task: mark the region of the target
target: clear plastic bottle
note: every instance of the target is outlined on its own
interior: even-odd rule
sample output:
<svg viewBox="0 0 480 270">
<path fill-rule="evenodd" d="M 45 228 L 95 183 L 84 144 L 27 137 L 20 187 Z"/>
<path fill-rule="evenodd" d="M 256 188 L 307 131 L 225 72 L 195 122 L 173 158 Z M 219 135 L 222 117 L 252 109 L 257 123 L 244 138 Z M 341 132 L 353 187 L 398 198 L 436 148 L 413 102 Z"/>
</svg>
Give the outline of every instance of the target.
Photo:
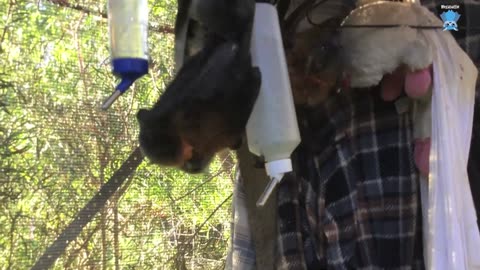
<svg viewBox="0 0 480 270">
<path fill-rule="evenodd" d="M 262 85 L 256 102 L 246 127 L 249 150 L 254 154 L 265 158 L 266 171 L 271 180 L 264 193 L 257 203 L 261 207 L 266 201 L 276 185 L 280 182 L 285 173 L 292 171 L 290 156 L 301 141 L 298 126 L 289 77 L 278 18 L 277 9 L 269 3 L 256 3 L 251 50 L 253 66 L 259 66 L 262 77 Z"/>
<path fill-rule="evenodd" d="M 148 0 L 108 0 L 108 20 L 110 39 L 110 49 L 112 61 L 112 73 L 119 77 L 121 81 L 117 86 L 115 92 L 107 99 L 101 108 L 106 109 L 139 78 L 148 73 L 148 62 L 149 58 L 148 51 Z"/>
</svg>

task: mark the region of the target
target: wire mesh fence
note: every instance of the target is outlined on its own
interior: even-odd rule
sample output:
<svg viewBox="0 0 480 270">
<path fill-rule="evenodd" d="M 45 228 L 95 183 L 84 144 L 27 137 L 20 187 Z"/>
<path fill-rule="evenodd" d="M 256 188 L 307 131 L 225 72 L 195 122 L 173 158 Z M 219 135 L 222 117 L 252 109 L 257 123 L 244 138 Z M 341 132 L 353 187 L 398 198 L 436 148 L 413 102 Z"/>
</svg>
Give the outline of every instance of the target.
<svg viewBox="0 0 480 270">
<path fill-rule="evenodd" d="M 112 91 L 116 82 L 110 71 L 106 14 L 106 1 L 85 0 L 81 1 L 57 0 L 44 1 L 0 0 L 0 269 L 29 269 L 97 191 L 114 173 L 137 146 L 138 127 L 134 116 L 139 108 L 151 106 L 160 95 L 173 74 L 173 26 L 176 10 L 176 1 L 150 1 L 149 49 L 152 59 L 149 75 L 140 80 L 107 111 L 101 111 L 98 106 Z M 192 176 L 170 169 L 156 167 L 144 161 L 116 192 L 104 207 L 70 244 L 52 269 L 219 269 L 223 266 L 229 242 L 230 211 L 234 157 L 228 153 L 222 153 L 204 174 Z"/>
</svg>

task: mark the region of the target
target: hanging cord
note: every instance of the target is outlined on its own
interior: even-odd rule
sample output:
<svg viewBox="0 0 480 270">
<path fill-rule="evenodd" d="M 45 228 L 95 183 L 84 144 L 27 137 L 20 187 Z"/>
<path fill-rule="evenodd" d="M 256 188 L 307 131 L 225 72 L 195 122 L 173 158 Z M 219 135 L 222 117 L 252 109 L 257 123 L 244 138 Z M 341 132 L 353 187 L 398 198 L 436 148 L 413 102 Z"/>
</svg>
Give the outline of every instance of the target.
<svg viewBox="0 0 480 270">
<path fill-rule="evenodd" d="M 323 4 L 324 4 L 330 0 L 319 0 L 321 1 L 312 4 L 310 8 L 307 9 L 306 14 L 306 18 L 309 23 L 313 26 L 323 27 L 321 26 L 325 25 L 322 23 L 318 23 L 314 22 L 312 18 L 311 19 L 312 14 L 312 10 L 313 11 L 318 7 Z M 346 11 L 343 17 L 346 17 Z"/>
<path fill-rule="evenodd" d="M 130 175 L 134 172 L 144 159 L 143 154 L 138 146 L 130 155 L 127 159 L 121 166 L 112 176 L 100 189 L 95 195 L 84 207 L 70 223 L 61 233 L 57 239 L 51 244 L 30 270 L 45 270 L 51 268 L 57 259 L 63 254 L 70 243 L 75 240 L 85 227 L 101 209 L 103 209 L 107 202 L 119 189 Z"/>
<path fill-rule="evenodd" d="M 306 0 L 301 4 L 287 16 L 284 18 L 280 18 L 282 34 L 284 38 L 284 42 L 287 48 L 290 48 L 292 43 L 293 43 L 293 39 L 295 35 L 296 29 L 299 23 L 304 17 L 307 11 L 315 2 L 315 0 Z M 290 5 L 290 1 L 288 1 L 288 5 Z"/>
</svg>

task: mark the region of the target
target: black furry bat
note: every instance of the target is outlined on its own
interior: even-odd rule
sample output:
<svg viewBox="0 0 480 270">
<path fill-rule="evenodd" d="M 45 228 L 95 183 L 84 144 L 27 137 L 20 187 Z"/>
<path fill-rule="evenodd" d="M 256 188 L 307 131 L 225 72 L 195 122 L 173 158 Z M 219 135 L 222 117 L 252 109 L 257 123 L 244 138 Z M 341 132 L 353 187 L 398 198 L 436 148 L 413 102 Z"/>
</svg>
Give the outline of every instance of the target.
<svg viewBox="0 0 480 270">
<path fill-rule="evenodd" d="M 189 173 L 199 173 L 206 167 L 217 152 L 225 148 L 236 149 L 241 145 L 245 128 L 260 87 L 260 71 L 252 66 L 250 52 L 250 40 L 253 15 L 253 7 L 245 6 L 245 0 L 232 1 L 214 0 L 196 0 L 194 7 L 181 6 L 192 3 L 188 1 L 179 1 L 179 11 L 176 26 L 176 34 L 179 39 L 185 30 L 185 41 L 175 49 L 183 51 L 186 59 L 183 65 L 177 65 L 178 70 L 177 75 L 151 110 L 141 109 L 136 116 L 140 124 L 140 145 L 145 155 L 154 163 L 166 166 L 176 166 Z M 228 15 L 217 16 L 216 23 L 223 23 L 222 27 L 208 27 L 213 23 L 215 14 L 204 15 L 206 8 L 198 5 L 220 3 L 211 12 L 220 12 L 223 8 Z M 185 22 L 193 20 L 190 15 L 193 9 L 198 19 L 193 23 Z M 188 54 L 188 50 L 194 46 L 199 46 L 198 51 Z M 203 15 L 209 19 L 201 21 Z M 193 31 L 195 35 L 191 35 L 188 31 Z M 229 24 L 231 28 L 224 27 Z M 181 18 L 184 22 L 178 22 Z M 198 33 L 202 33 L 200 39 Z"/>
<path fill-rule="evenodd" d="M 249 41 L 253 18 L 255 1 L 251 0 L 178 0 L 178 8 L 175 26 L 175 63 L 178 70 L 187 58 L 197 53 L 201 48 L 205 47 L 206 40 L 213 34 L 226 40 L 240 41 L 246 37 Z"/>
</svg>

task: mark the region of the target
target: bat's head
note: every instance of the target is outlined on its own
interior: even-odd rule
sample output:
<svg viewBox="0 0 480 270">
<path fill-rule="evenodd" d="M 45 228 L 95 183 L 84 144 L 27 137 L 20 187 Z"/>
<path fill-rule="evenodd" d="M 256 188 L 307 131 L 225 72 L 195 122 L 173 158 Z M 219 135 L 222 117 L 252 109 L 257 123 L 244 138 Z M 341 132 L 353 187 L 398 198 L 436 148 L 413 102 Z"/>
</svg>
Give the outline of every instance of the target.
<svg viewBox="0 0 480 270">
<path fill-rule="evenodd" d="M 205 140 L 198 135 L 185 138 L 177 129 L 175 123 L 177 120 L 172 116 L 161 115 L 158 111 L 141 109 L 137 115 L 137 119 L 140 125 L 140 131 L 139 138 L 141 150 L 146 157 L 154 164 L 171 167 L 176 167 L 188 173 L 194 174 L 203 172 L 208 166 L 214 157 L 217 149 L 207 145 Z"/>
<path fill-rule="evenodd" d="M 183 158 L 182 143 L 179 136 L 171 126 L 169 118 L 163 116 L 152 110 L 141 109 L 137 114 L 137 119 L 140 126 L 139 140 L 141 149 L 143 153 L 152 163 L 167 166 L 177 166 L 183 163 Z"/>
</svg>

